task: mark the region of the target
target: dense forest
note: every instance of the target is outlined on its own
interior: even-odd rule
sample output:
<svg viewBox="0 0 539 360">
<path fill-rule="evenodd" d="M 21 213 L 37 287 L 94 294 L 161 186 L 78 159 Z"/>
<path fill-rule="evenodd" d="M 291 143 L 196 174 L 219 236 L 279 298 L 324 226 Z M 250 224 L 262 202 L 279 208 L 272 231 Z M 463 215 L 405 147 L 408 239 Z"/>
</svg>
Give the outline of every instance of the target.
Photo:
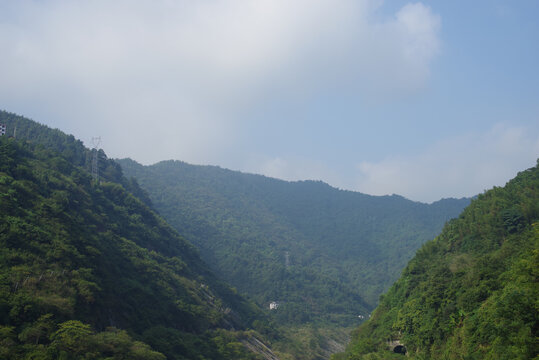
<svg viewBox="0 0 539 360">
<path fill-rule="evenodd" d="M 196 166 L 177 161 L 167 161 L 145 167 L 129 159 L 117 161 L 108 158 L 102 150 L 95 152 L 73 137 L 11 113 L 0 111 L 0 123 L 7 124 L 7 135 L 0 138 L 0 359 L 223 359 L 340 360 L 402 358 L 402 353 L 414 359 L 530 359 L 539 356 L 539 197 L 539 166 L 522 172 L 503 188 L 494 188 L 471 201 L 467 199 L 446 199 L 430 204 L 417 203 L 396 195 L 379 197 L 339 190 L 317 181 L 289 182 L 207 166 Z M 352 333 L 352 340 L 344 352 L 336 354 L 347 340 L 346 330 L 368 319 Z M 99 180 L 91 176 L 92 158 L 98 154 Z M 279 304 L 275 311 L 266 309 L 272 300 Z"/>
<path fill-rule="evenodd" d="M 379 295 L 395 281 L 408 261 L 422 244 L 436 235 L 448 219 L 458 216 L 470 199 L 445 199 L 429 205 L 411 201 L 399 196 L 371 196 L 355 192 L 338 190 L 318 181 L 289 182 L 222 169 L 214 166 L 196 166 L 177 161 L 166 161 L 150 166 L 143 166 L 129 159 L 119 160 L 125 173 L 135 178 L 148 193 L 157 210 L 183 235 L 200 249 L 202 258 L 241 292 L 247 294 L 259 304 L 266 307 L 273 301 L 280 302 L 281 306 L 271 314 L 281 324 L 327 323 L 342 326 L 356 326 L 376 306 Z"/>
<path fill-rule="evenodd" d="M 102 178 L 97 182 L 87 170 L 90 151 L 72 137 L 12 114 L 0 112 L 0 122 L 7 124 L 9 133 L 17 126 L 17 139 L 0 136 L 0 359 L 256 359 L 274 355 L 259 339 L 274 337 L 264 315 L 257 306 L 238 295 L 236 291 L 214 276 L 199 256 L 198 252 L 148 206 L 149 200 L 135 182 L 123 177 L 120 166 L 101 153 Z"/>
<path fill-rule="evenodd" d="M 382 298 L 371 319 L 357 330 L 345 354 L 334 355 L 333 359 L 374 359 L 399 358 L 403 352 L 415 359 L 537 359 L 539 353 L 539 160 L 537 166 L 520 173 L 503 188 L 497 187 L 478 196 L 457 219 L 450 221 L 439 236 L 424 245 L 406 267 L 401 277 Z"/>
</svg>

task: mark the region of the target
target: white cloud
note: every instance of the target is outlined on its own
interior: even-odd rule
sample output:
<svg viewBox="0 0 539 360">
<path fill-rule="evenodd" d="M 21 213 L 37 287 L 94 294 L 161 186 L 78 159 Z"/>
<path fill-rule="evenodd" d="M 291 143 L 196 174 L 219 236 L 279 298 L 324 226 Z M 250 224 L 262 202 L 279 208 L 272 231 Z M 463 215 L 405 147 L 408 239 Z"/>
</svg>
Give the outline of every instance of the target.
<svg viewBox="0 0 539 360">
<path fill-rule="evenodd" d="M 472 195 L 509 179 L 519 170 L 533 164 L 538 154 L 538 140 L 521 128 L 498 125 L 485 134 L 470 134 L 438 142 L 422 154 L 390 156 L 381 161 L 360 161 L 355 174 L 314 159 L 289 155 L 272 157 L 253 147 L 240 153 L 236 145 L 252 134 L 242 130 L 249 119 L 243 117 L 250 107 L 273 102 L 274 92 L 291 103 L 335 88 L 353 99 L 384 101 L 412 93 L 427 84 L 431 65 L 441 48 L 439 33 L 442 19 L 421 3 L 409 3 L 390 16 L 384 17 L 380 9 L 382 2 L 375 0 L 264 0 L 249 2 L 239 0 L 177 1 L 160 0 L 75 2 L 66 0 L 24 1 L 0 2 L 0 98 L 5 109 L 33 117 L 87 140 L 96 135 L 102 135 L 104 149 L 112 156 L 129 156 L 146 163 L 172 158 L 198 163 L 214 163 L 231 154 L 245 158 L 225 161 L 229 164 L 249 163 L 249 154 L 260 154 L 260 161 L 252 162 L 246 169 L 285 179 L 321 179 L 337 186 L 375 194 L 398 193 L 417 200 L 432 201 L 444 196 Z"/>
<path fill-rule="evenodd" d="M 484 134 L 472 133 L 438 142 L 420 154 L 393 156 L 378 162 L 361 162 L 358 166 L 358 182 L 352 187 L 361 192 L 379 195 L 396 193 L 414 200 L 430 202 L 446 197 L 472 196 L 496 186 L 502 186 L 518 172 L 535 165 L 535 161 L 539 156 L 539 137 L 521 127 L 510 127 L 499 123 Z"/>
<path fill-rule="evenodd" d="M 502 186 L 519 172 L 533 166 L 539 157 L 539 135 L 523 127 L 513 127 L 502 124 L 497 124 L 484 133 L 470 133 L 445 139 L 435 143 L 417 154 L 397 155 L 390 156 L 380 161 L 362 161 L 355 168 L 345 169 L 341 168 L 337 169 L 335 165 L 301 157 L 287 156 L 252 160 L 246 167 L 248 171 L 290 181 L 303 180 L 321 180 L 335 187 L 375 195 L 399 194 L 415 201 L 432 202 L 442 198 L 472 196 L 476 195 L 495 186 Z"/>
<path fill-rule="evenodd" d="M 321 180 L 336 186 L 342 181 L 342 173 L 337 172 L 328 165 L 316 160 L 295 156 L 293 157 L 284 157 L 264 158 L 255 160 L 251 159 L 250 163 L 246 167 L 247 171 L 289 181 L 306 180 Z"/>
<path fill-rule="evenodd" d="M 8 15 L 0 16 L 0 96 L 6 109 L 35 117 L 85 139 L 100 134 L 104 139 L 104 147 L 112 156 L 131 156 L 144 162 L 175 158 L 196 162 L 211 162 L 228 146 L 236 141 L 237 129 L 242 123 L 241 114 L 251 105 L 267 101 L 273 90 L 282 96 L 307 96 L 329 86 L 353 89 L 358 95 L 378 98 L 403 94 L 424 86 L 432 60 L 439 51 L 440 18 L 422 3 L 407 4 L 391 18 L 380 18 L 377 12 L 380 2 L 373 0 L 262 0 L 251 2 L 235 0 L 193 1 L 104 1 L 75 2 L 65 0 L 0 2 L 0 11 Z"/>
</svg>

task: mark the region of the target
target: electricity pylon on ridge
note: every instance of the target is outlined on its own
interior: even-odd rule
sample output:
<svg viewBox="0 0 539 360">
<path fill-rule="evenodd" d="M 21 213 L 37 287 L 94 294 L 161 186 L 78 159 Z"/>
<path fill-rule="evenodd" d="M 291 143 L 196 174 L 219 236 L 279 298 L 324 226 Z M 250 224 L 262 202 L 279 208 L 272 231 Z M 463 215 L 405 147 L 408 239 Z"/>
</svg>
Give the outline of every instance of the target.
<svg viewBox="0 0 539 360">
<path fill-rule="evenodd" d="M 93 146 L 92 153 L 93 151 L 92 168 L 92 176 L 96 182 L 99 182 L 99 158 L 98 156 L 99 146 L 101 142 L 101 137 L 92 137 L 92 142 Z"/>
</svg>

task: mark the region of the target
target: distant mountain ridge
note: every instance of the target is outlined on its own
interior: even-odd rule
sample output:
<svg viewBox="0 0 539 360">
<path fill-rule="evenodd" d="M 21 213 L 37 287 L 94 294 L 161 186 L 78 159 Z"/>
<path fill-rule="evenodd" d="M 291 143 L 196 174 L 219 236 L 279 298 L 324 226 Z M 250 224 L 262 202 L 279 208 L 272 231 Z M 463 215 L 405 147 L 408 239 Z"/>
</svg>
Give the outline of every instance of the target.
<svg viewBox="0 0 539 360">
<path fill-rule="evenodd" d="M 378 294 L 387 288 L 419 246 L 437 233 L 447 219 L 457 215 L 469 199 L 445 199 L 429 205 L 414 202 L 397 195 L 379 197 L 335 189 L 318 181 L 289 182 L 207 166 L 201 167 L 170 160 L 147 168 L 129 160 L 113 161 L 99 150 L 100 185 L 89 176 L 93 152 L 72 136 L 11 113 L 0 111 L 0 123 L 8 124 L 8 135 L 17 127 L 17 139 L 1 138 L 0 168 L 0 239 L 2 263 L 0 269 L 0 307 L 5 315 L 0 316 L 0 357 L 10 359 L 36 355 L 46 359 L 84 356 L 97 359 L 111 356 L 146 359 L 193 359 L 250 359 L 275 355 L 257 339 L 269 340 L 280 359 L 326 359 L 347 341 L 341 326 L 357 325 L 377 303 Z M 257 307 L 213 275 L 213 271 L 266 308 L 271 300 L 279 303 L 278 309 L 270 312 L 272 323 Z M 172 230 L 153 209 L 158 210 L 177 230 Z M 66 313 L 62 304 L 76 304 L 73 308 Z M 53 261 L 39 260 L 45 252 Z M 51 272 L 55 281 L 42 281 Z M 33 311 L 21 314 L 21 306 Z M 258 356 L 246 350 L 258 348 Z"/>
<path fill-rule="evenodd" d="M 282 322 L 299 323 L 314 321 L 328 321 L 348 325 L 357 323 L 359 315 L 366 317 L 376 304 L 379 295 L 398 277 L 401 270 L 419 247 L 438 233 L 446 221 L 455 216 L 469 203 L 469 199 L 444 199 L 429 205 L 411 201 L 399 196 L 372 196 L 350 191 L 338 190 L 320 181 L 287 182 L 258 175 L 246 174 L 213 166 L 197 166 L 178 161 L 165 161 L 149 166 L 143 166 L 130 159 L 118 160 L 126 174 L 135 177 L 160 213 L 177 229 L 200 249 L 202 257 L 229 282 L 264 306 L 273 301 L 281 301 L 284 305 L 272 313 Z"/>
</svg>

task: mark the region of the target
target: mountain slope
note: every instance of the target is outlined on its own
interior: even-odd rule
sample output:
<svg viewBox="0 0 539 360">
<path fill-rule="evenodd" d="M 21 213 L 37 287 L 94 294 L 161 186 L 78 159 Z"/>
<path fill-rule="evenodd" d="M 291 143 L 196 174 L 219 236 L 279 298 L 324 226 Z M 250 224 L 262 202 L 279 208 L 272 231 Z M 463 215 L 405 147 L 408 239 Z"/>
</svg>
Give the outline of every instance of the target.
<svg viewBox="0 0 539 360">
<path fill-rule="evenodd" d="M 19 115 L 0 110 L 0 123 L 6 125 L 6 135 L 31 144 L 38 149 L 45 149 L 56 152 L 58 156 L 64 159 L 73 165 L 91 172 L 92 162 L 95 150 L 91 150 L 85 147 L 81 141 L 77 139 L 72 135 L 67 134 L 58 129 L 52 129 L 47 126 L 43 125 Z M 99 160 L 98 165 L 100 179 L 120 184 L 127 190 L 147 205 L 151 207 L 151 202 L 145 192 L 140 189 L 137 182 L 132 179 L 128 179 L 124 177 L 120 164 L 108 158 L 102 149 L 97 151 Z"/>
<path fill-rule="evenodd" d="M 417 248 L 440 231 L 445 221 L 458 214 L 470 200 L 446 199 L 430 205 L 413 202 L 398 196 L 371 196 L 354 192 L 337 190 L 324 183 L 311 181 L 287 182 L 256 175 L 245 174 L 210 166 L 196 166 L 177 161 L 166 161 L 150 166 L 143 166 L 129 159 L 118 160 L 127 175 L 134 176 L 149 195 L 159 212 L 177 229 L 200 249 L 202 257 L 237 288 L 265 306 L 272 301 L 282 302 L 281 307 L 272 314 L 282 323 L 302 323 L 314 321 L 327 321 L 343 325 L 357 324 L 359 314 L 366 315 L 376 304 L 378 297 L 395 279 Z"/>
<path fill-rule="evenodd" d="M 537 166 L 520 173 L 503 188 L 494 188 L 481 195 L 468 206 L 458 218 L 448 223 L 438 237 L 424 245 L 409 263 L 400 278 L 383 297 L 382 301 L 370 320 L 358 329 L 345 355 L 335 356 L 335 359 L 367 359 L 390 358 L 392 349 L 404 350 L 403 345 L 412 359 L 532 359 L 539 355 L 539 223 L 539 160 Z"/>
<path fill-rule="evenodd" d="M 196 249 L 182 238 L 140 199 L 127 191 L 122 184 L 137 186 L 121 176 L 121 168 L 105 158 L 105 164 L 119 170 L 104 174 L 102 182 L 98 185 L 84 169 L 86 151 L 81 143 L 62 133 L 8 113 L 0 112 L 3 121 L 16 119 L 18 124 L 17 139 L 22 138 L 22 128 L 31 129 L 36 134 L 24 142 L 0 136 L 0 357 L 7 359 L 33 358 L 48 359 L 97 359 L 108 358 L 153 359 L 177 359 L 259 359 L 244 344 L 256 343 L 257 334 L 246 329 L 254 322 L 265 324 L 264 316 L 256 306 L 237 295 L 234 290 L 216 278 L 201 260 Z M 57 151 L 67 143 L 73 145 L 70 152 Z M 113 177 L 117 182 L 106 180 Z"/>
</svg>

